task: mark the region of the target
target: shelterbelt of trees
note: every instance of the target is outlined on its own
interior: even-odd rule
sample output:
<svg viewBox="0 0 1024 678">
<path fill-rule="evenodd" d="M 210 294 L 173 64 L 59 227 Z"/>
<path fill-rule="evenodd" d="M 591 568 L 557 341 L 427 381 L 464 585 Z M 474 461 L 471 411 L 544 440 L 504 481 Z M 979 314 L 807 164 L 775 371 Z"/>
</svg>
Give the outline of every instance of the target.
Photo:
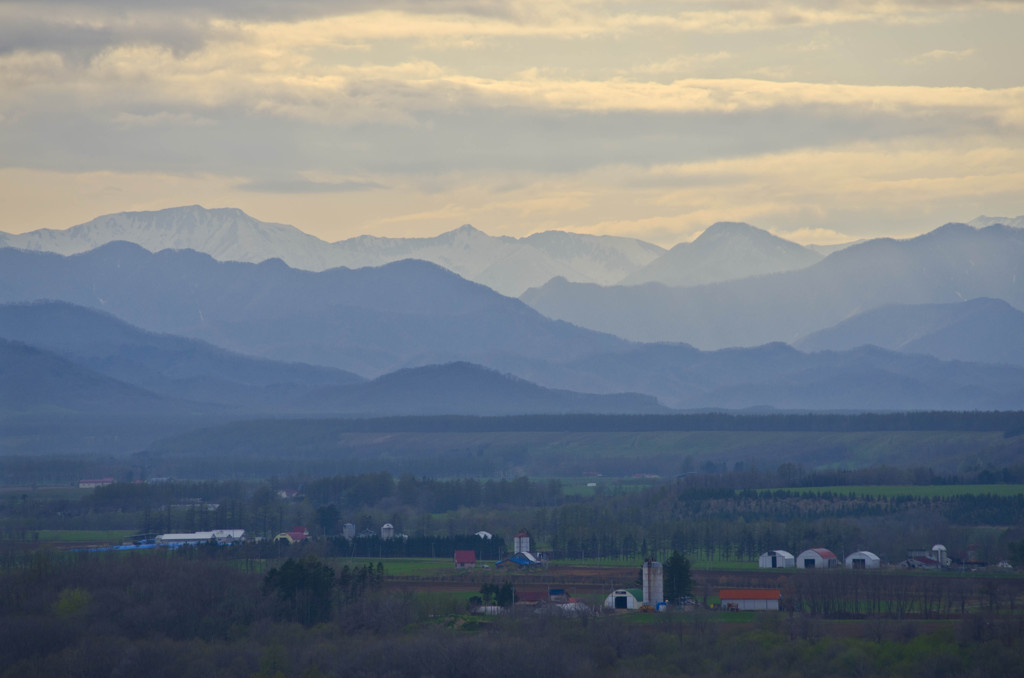
<svg viewBox="0 0 1024 678">
<path fill-rule="evenodd" d="M 760 553 L 777 548 L 796 553 L 812 547 L 827 547 L 841 556 L 864 548 L 892 565 L 906 559 L 908 551 L 943 543 L 957 562 L 1021 564 L 1018 546 L 1024 539 L 1024 492 L 999 493 L 972 488 L 957 492 L 958 477 L 939 477 L 922 470 L 869 469 L 857 472 L 809 473 L 784 465 L 774 472 L 743 471 L 623 484 L 601 482 L 596 488 L 569 487 L 559 480 L 443 480 L 382 473 L 313 478 L 279 478 L 267 483 L 217 482 L 114 483 L 75 498 L 39 490 L 0 494 L 0 537 L 30 543 L 44 530 L 121 530 L 127 533 L 158 533 L 243 528 L 250 536 L 270 538 L 297 525 L 306 526 L 315 538 L 336 538 L 345 522 L 377 533 L 385 522 L 409 538 L 388 541 L 375 537 L 348 542 L 351 555 L 402 556 L 439 556 L 454 548 L 475 548 L 481 558 L 500 558 L 516 531 L 529 529 L 534 550 L 545 551 L 555 558 L 632 560 L 649 556 L 664 559 L 675 550 L 695 563 L 719 561 L 754 562 Z M 876 481 L 881 478 L 945 482 L 944 493 L 848 492 L 843 484 L 825 489 L 760 489 L 775 482 Z M 481 530 L 496 537 L 475 547 L 464 541 Z M 284 500 L 278 490 L 298 488 L 299 495 Z M 1004 469 L 1000 477 L 1016 478 L 1021 469 Z"/>
<path fill-rule="evenodd" d="M 231 547 L 200 546 L 175 552 L 50 554 L 37 552 L 6 560 L 0 575 L 0 678 L 71 675 L 87 678 L 126 675 L 158 678 L 191 675 L 238 677 L 448 676 L 463 677 L 522 675 L 547 676 L 775 676 L 808 674 L 909 677 L 1017 675 L 1024 660 L 1024 620 L 1020 608 L 970 599 L 971 608 L 954 619 L 924 620 L 908 607 L 902 619 L 862 612 L 860 621 L 829 622 L 827 609 L 740 615 L 702 610 L 648 615 L 613 614 L 564 618 L 525 613 L 494 618 L 468 616 L 464 598 L 435 596 L 387 586 L 386 567 L 378 563 L 338 567 L 312 554 L 280 560 L 269 571 L 255 572 L 230 558 Z M 794 578 L 826 586 L 831 573 L 793 574 Z M 874 580 L 872 573 L 849 573 L 850 579 Z M 937 587 L 943 578 L 930 577 Z"/>
</svg>

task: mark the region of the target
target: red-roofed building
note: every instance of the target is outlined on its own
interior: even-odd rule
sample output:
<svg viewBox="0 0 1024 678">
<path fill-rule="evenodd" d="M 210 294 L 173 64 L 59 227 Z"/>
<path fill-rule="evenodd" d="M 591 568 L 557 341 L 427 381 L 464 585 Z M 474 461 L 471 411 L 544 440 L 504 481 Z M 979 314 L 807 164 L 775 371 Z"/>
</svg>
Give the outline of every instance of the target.
<svg viewBox="0 0 1024 678">
<path fill-rule="evenodd" d="M 721 589 L 719 595 L 723 609 L 736 611 L 751 610 L 778 610 L 781 597 L 781 591 L 777 589 Z"/>
<path fill-rule="evenodd" d="M 475 568 L 476 562 L 476 553 L 472 550 L 456 550 L 454 553 L 455 568 Z"/>
</svg>

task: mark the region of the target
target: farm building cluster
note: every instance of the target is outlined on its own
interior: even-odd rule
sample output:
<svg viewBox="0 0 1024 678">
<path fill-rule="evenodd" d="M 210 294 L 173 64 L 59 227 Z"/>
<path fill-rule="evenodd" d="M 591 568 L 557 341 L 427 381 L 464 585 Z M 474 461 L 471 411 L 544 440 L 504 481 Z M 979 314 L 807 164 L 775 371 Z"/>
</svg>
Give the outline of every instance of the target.
<svg viewBox="0 0 1024 678">
<path fill-rule="evenodd" d="M 759 568 L 773 569 L 787 568 L 808 569 L 829 569 L 842 567 L 859 570 L 877 569 L 881 567 L 881 559 L 873 552 L 862 550 L 849 554 L 842 561 L 828 548 L 815 547 L 804 551 L 796 556 L 784 550 L 773 550 L 760 554 L 758 561 Z M 915 549 L 908 552 L 907 559 L 897 564 L 902 567 L 907 568 L 939 569 L 949 567 L 952 561 L 945 546 L 941 544 L 935 544 L 929 549 Z"/>
</svg>

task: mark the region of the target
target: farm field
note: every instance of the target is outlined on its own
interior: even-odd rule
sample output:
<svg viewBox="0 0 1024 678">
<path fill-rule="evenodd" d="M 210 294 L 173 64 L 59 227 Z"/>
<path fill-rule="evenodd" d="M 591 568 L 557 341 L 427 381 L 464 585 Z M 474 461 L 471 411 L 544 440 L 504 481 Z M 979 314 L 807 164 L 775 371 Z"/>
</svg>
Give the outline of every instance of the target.
<svg viewBox="0 0 1024 678">
<path fill-rule="evenodd" d="M 799 493 L 803 492 L 816 493 L 830 492 L 834 494 L 851 495 L 868 498 L 884 498 L 905 496 L 923 498 L 939 497 L 944 498 L 960 496 L 977 496 L 990 495 L 1000 497 L 1009 497 L 1024 495 L 1024 484 L 960 484 L 955 485 L 862 485 L 774 488 L 777 490 L 784 490 Z M 776 490 L 769 489 L 763 491 L 770 492 Z"/>
<path fill-rule="evenodd" d="M 120 530 L 44 530 L 38 530 L 38 541 L 43 542 L 70 543 L 79 544 L 83 543 L 96 544 L 104 543 L 115 544 L 120 544 L 122 540 L 134 534 L 132 531 Z"/>
</svg>

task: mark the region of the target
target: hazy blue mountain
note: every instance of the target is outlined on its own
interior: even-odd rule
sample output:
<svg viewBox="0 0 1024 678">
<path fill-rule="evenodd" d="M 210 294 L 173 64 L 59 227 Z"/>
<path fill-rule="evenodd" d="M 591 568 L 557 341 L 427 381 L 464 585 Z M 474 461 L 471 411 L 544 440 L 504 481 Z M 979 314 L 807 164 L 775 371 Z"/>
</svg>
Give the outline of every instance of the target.
<svg viewBox="0 0 1024 678">
<path fill-rule="evenodd" d="M 875 349 L 806 354 L 780 343 L 707 352 L 680 343 L 640 345 L 545 318 L 523 304 L 424 261 L 403 261 L 373 269 L 335 269 L 318 273 L 291 269 L 278 260 L 256 264 L 219 262 L 192 251 L 166 251 L 154 254 L 127 243 L 115 243 L 72 257 L 0 248 L 0 303 L 59 299 L 108 312 L 147 330 L 189 335 L 249 355 L 354 369 L 376 376 L 403 368 L 462 361 L 481 365 L 497 373 L 463 365 L 398 373 L 369 384 L 323 388 L 285 406 L 288 413 L 380 413 L 388 401 L 401 413 L 418 403 L 425 413 L 469 408 L 469 412 L 534 411 L 543 405 L 565 411 L 642 411 L 653 404 L 648 399 L 619 395 L 614 402 L 577 394 L 643 393 L 672 408 L 885 409 L 1012 409 L 1024 407 L 1024 369 L 953 362 Z M 265 365 L 256 360 L 195 350 L 208 357 L 187 362 L 175 348 L 180 338 L 142 336 L 124 352 L 102 347 L 134 332 L 114 322 L 85 323 L 80 338 L 49 337 L 50 345 L 128 376 L 133 372 L 155 384 L 174 380 L 179 360 L 195 375 L 199 365 L 222 362 L 213 378 L 271 386 L 279 375 L 302 375 L 310 367 Z M 791 302 L 789 320 L 824 287 L 805 283 L 784 290 L 805 293 Z M 21 334 L 38 342 L 68 326 L 55 321 Z M 39 305 L 76 318 L 91 313 L 57 304 Z M 683 290 L 693 292 L 738 288 L 739 281 Z M 762 287 L 808 271 L 761 277 Z M 621 295 L 638 289 L 671 290 L 661 285 L 610 288 Z M 751 311 L 736 314 L 738 326 L 758 320 Z M 767 303 L 777 299 L 769 294 L 747 303 Z M 501 375 L 511 373 L 528 384 Z M 551 394 L 547 389 L 578 392 Z M 736 309 L 718 301 L 721 310 Z"/>
<path fill-rule="evenodd" d="M 322 389 L 300 402 L 304 409 L 326 413 L 366 416 L 393 415 L 426 415 L 449 414 L 478 415 L 549 414 L 558 413 L 625 413 L 652 414 L 669 412 L 652 397 L 636 394 L 622 394 L 596 395 L 545 388 L 519 378 L 465 362 L 404 369 L 380 377 L 370 382 L 353 386 Z"/>
<path fill-rule="evenodd" d="M 523 355 L 558 361 L 620 349 L 626 341 L 547 319 L 524 304 L 427 262 L 407 260 L 379 267 L 354 270 L 340 268 L 316 273 L 289 268 L 278 259 L 257 264 L 215 261 L 211 256 L 190 251 L 163 251 L 155 254 L 128 243 L 111 243 L 95 250 L 70 257 L 5 248 L 0 250 L 0 304 L 52 299 L 106 311 L 142 329 L 200 339 L 229 350 L 270 359 L 337 367 L 371 377 L 408 366 L 464 360 L 500 368 L 502 355 Z"/>
<path fill-rule="evenodd" d="M 362 236 L 338 242 L 333 245 L 336 264 L 351 267 L 375 266 L 406 258 L 413 258 L 433 262 L 466 278 L 488 286 L 504 295 L 517 296 L 530 287 L 541 284 L 559 275 L 572 280 L 605 284 L 612 284 L 665 252 L 662 248 L 639 240 L 612 236 L 595 236 L 556 231 L 535 234 L 524 238 L 492 237 L 468 224 L 435 237 L 423 238 L 386 238 Z"/>
<path fill-rule="evenodd" d="M 619 285 L 634 285 L 655 282 L 670 286 L 693 286 L 804 268 L 822 260 L 822 254 L 744 223 L 720 222 L 711 226 L 692 242 L 679 244 L 641 269 L 623 278 Z"/>
<path fill-rule="evenodd" d="M 4 415 L 31 413 L 42 413 L 55 417 L 76 413 L 133 415 L 177 413 L 184 414 L 201 408 L 191 404 L 163 397 L 146 390 L 100 374 L 50 352 L 21 343 L 0 339 L 0 412 Z"/>
<path fill-rule="evenodd" d="M 536 234 L 525 238 L 493 237 L 467 225 L 433 238 L 390 238 L 361 236 L 330 244 L 288 225 L 261 222 L 234 208 L 207 210 L 197 205 L 146 212 L 128 212 L 104 216 L 65 230 L 44 229 L 24 234 L 0 234 L 0 245 L 70 255 L 84 252 L 115 241 L 133 242 L 153 252 L 169 249 L 190 249 L 210 255 L 218 260 L 256 263 L 277 258 L 296 268 L 318 272 L 335 267 L 364 268 L 412 258 L 430 261 L 513 297 L 558 275 L 574 280 L 611 284 L 662 254 L 663 248 L 635 239 L 610 236 L 594 236 L 555 231 Z"/>
<path fill-rule="evenodd" d="M 257 262 L 276 257 L 302 262 L 301 268 L 319 270 L 332 267 L 328 255 L 330 244 L 289 225 L 261 222 L 234 208 L 207 209 L 194 205 L 156 211 L 126 212 L 102 216 L 85 223 L 64 230 L 42 229 L 22 234 L 0 234 L 0 246 L 4 246 L 69 255 L 85 252 L 115 241 L 131 242 L 153 252 L 168 249 L 191 249 L 206 253 L 221 261 L 242 261 Z"/>
<path fill-rule="evenodd" d="M 250 408 L 281 407 L 290 400 L 318 388 L 362 382 L 362 378 L 343 370 L 292 363 L 282 363 L 236 354 L 198 340 L 140 330 L 106 313 L 62 302 L 37 302 L 29 304 L 0 304 L 0 338 L 18 341 L 56 353 L 89 369 L 118 380 L 166 396 L 189 400 Z"/>
<path fill-rule="evenodd" d="M 864 345 L 872 345 L 903 352 L 929 354 L 943 359 L 987 363 L 1004 363 L 1024 366 L 1024 314 L 1003 300 L 981 298 L 954 304 L 888 305 L 857 315 L 830 328 L 813 333 L 795 343 L 796 348 L 807 351 L 845 350 Z"/>
<path fill-rule="evenodd" d="M 1024 215 L 1013 217 L 990 217 L 982 215 L 968 222 L 969 225 L 976 228 L 982 228 L 999 224 L 1016 228 L 1024 228 Z"/>
<path fill-rule="evenodd" d="M 805 246 L 809 249 L 825 257 L 833 253 L 847 248 L 854 245 L 866 242 L 866 239 L 858 239 L 858 240 L 842 243 L 826 245 L 810 244 Z"/>
<path fill-rule="evenodd" d="M 805 410 L 840 410 L 1017 409 L 1024 406 L 1024 368 L 943 361 L 930 356 L 910 355 L 868 347 L 839 352 L 804 353 L 780 342 L 752 348 L 737 348 L 703 352 L 684 344 L 639 344 L 624 352 L 593 356 L 558 365 L 516 367 L 515 372 L 525 378 L 566 389 L 605 392 L 609 389 L 646 393 L 657 397 L 662 404 L 675 409 L 723 408 L 728 409 L 767 408 Z"/>
<path fill-rule="evenodd" d="M 673 288 L 658 284 L 604 287 L 572 283 L 560 278 L 525 293 L 521 298 L 544 315 L 637 341 L 682 341 L 704 349 L 759 345 L 775 341 L 794 342 L 810 333 L 833 325 L 862 312 L 888 304 L 920 304 L 951 303 L 979 297 L 1001 298 L 1020 310 L 1024 304 L 1024 229 L 1000 226 L 975 229 L 963 224 L 950 224 L 910 240 L 876 239 L 835 252 L 817 264 L 801 270 L 689 288 Z"/>
</svg>

